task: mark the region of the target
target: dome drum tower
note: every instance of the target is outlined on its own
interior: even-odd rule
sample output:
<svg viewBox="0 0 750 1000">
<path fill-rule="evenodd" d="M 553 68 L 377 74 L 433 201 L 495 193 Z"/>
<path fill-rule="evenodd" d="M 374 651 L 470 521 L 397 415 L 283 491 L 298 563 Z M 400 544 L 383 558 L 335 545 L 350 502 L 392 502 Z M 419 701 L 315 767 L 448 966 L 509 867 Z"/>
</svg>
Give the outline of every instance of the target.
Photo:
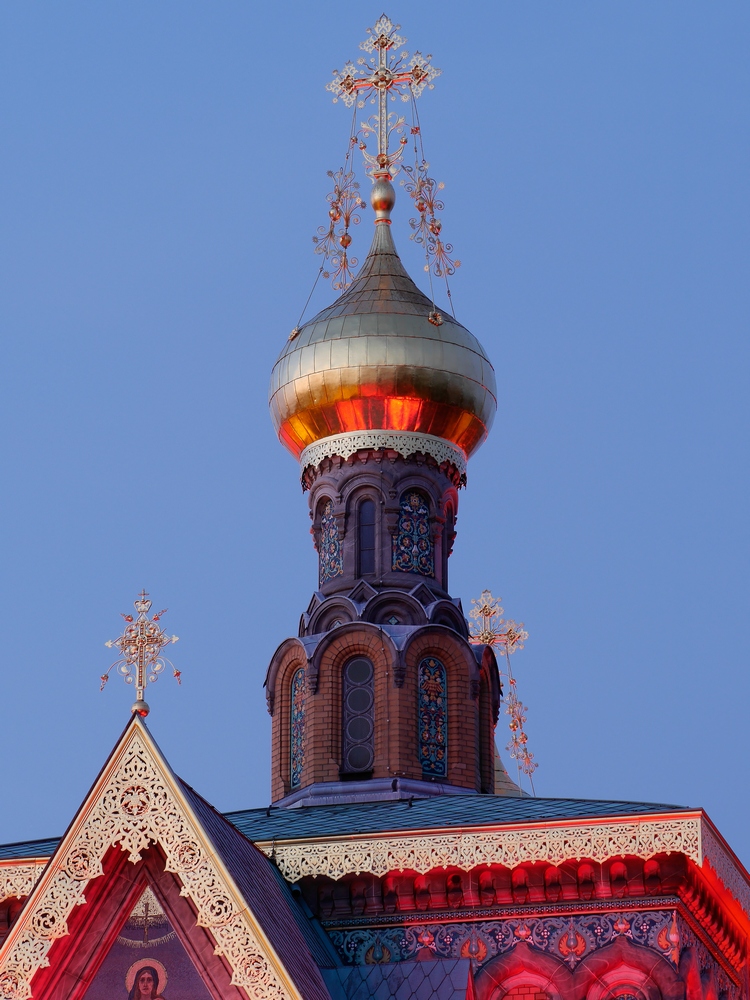
<svg viewBox="0 0 750 1000">
<path fill-rule="evenodd" d="M 300 621 L 299 636 L 285 640 L 273 656 L 266 679 L 267 702 L 273 720 L 272 800 L 283 806 L 496 791 L 494 733 L 501 697 L 500 676 L 492 647 L 472 644 L 460 601 L 449 596 L 448 565 L 456 533 L 459 490 L 466 482 L 466 461 L 487 436 L 496 410 L 495 373 L 479 341 L 451 316 L 441 314 L 410 278 L 399 258 L 391 234 L 391 213 L 395 203 L 386 139 L 373 174 L 371 201 L 375 217 L 374 241 L 358 275 L 337 300 L 291 334 L 272 371 L 269 406 L 280 441 L 299 459 L 319 565 L 318 587 Z"/>
</svg>

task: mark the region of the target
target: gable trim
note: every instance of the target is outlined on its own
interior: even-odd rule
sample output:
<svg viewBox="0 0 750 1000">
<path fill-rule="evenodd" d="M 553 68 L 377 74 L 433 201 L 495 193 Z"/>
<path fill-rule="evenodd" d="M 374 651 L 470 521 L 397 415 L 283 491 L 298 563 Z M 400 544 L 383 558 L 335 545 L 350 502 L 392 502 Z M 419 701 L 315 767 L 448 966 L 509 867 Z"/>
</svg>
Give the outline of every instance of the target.
<svg viewBox="0 0 750 1000">
<path fill-rule="evenodd" d="M 188 897 L 197 911 L 197 923 L 208 930 L 216 944 L 215 953 L 224 957 L 232 971 L 232 984 L 242 988 L 252 1000 L 303 1000 L 270 942 L 218 856 L 176 780 L 140 718 L 135 715 L 32 893 L 0 951 L 0 997 L 4 1000 L 29 1000 L 32 995 L 32 980 L 37 970 L 49 965 L 48 955 L 54 941 L 69 934 L 67 921 L 75 906 L 84 904 L 87 883 L 103 874 L 102 861 L 108 849 L 119 845 L 133 864 L 141 860 L 142 851 L 157 843 L 166 856 L 166 869 L 176 875 L 182 884 L 181 895 Z"/>
</svg>

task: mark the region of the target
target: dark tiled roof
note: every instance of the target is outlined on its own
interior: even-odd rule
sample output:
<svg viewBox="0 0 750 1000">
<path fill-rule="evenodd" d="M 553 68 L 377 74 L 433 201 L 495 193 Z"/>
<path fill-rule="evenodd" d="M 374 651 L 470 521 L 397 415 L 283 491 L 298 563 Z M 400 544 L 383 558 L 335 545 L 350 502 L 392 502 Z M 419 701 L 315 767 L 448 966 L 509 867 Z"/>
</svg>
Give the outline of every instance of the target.
<svg viewBox="0 0 750 1000">
<path fill-rule="evenodd" d="M 449 827 L 464 827 L 602 817 L 626 816 L 681 811 L 683 807 L 654 803 L 480 795 L 448 795 L 414 800 L 397 800 L 329 806 L 258 809 L 227 813 L 226 817 L 250 840 L 263 841 Z"/>
<path fill-rule="evenodd" d="M 0 846 L 0 861 L 30 858 L 46 858 L 51 856 L 59 842 L 59 838 L 21 842 Z"/>
<path fill-rule="evenodd" d="M 489 826 L 499 824 L 571 820 L 586 818 L 643 815 L 656 813 L 688 811 L 687 807 L 643 802 L 480 795 L 449 795 L 423 799 L 404 800 L 284 809 L 274 807 L 230 812 L 224 815 L 244 836 L 253 841 L 263 841 L 449 827 Z M 0 860 L 50 856 L 59 842 L 56 838 L 0 846 Z"/>
<path fill-rule="evenodd" d="M 471 972 L 469 959 L 449 960 L 445 959 L 347 967 L 324 971 L 324 976 L 332 996 L 337 1000 L 391 1000 L 434 1000 L 464 1000 L 473 993 L 469 990 Z"/>
<path fill-rule="evenodd" d="M 335 953 L 324 932 L 311 917 L 306 916 L 289 887 L 272 862 L 189 786 L 181 783 L 192 807 L 234 881 L 305 1000 L 331 1000 L 319 967 L 336 964 Z"/>
</svg>

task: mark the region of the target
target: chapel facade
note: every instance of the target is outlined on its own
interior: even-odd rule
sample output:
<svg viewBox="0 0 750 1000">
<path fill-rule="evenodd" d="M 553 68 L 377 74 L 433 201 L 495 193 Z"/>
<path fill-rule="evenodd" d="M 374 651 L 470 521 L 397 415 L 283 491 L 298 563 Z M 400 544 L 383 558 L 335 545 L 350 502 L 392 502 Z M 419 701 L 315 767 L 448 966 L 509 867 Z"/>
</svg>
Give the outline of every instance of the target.
<svg viewBox="0 0 750 1000">
<path fill-rule="evenodd" d="M 384 130 L 369 157 L 374 230 L 371 248 L 356 279 L 348 280 L 350 213 L 365 210 L 348 168 L 335 176 L 327 243 L 342 295 L 286 339 L 272 373 L 269 408 L 280 440 L 298 459 L 318 558 L 318 579 L 296 634 L 281 642 L 266 672 L 265 690 L 272 731 L 271 805 L 223 815 L 172 770 L 146 725 L 142 673 L 131 718 L 63 837 L 0 846 L 0 1000 L 524 1000 L 749 1000 L 750 876 L 703 810 L 664 804 L 537 797 L 523 793 L 497 762 L 495 728 L 504 693 L 494 645 L 471 635 L 461 602 L 449 589 L 449 567 L 469 458 L 490 432 L 498 394 L 492 365 L 478 340 L 409 278 L 396 250 L 391 223 L 398 218 L 393 180 L 398 159 Z M 329 89 L 346 104 L 373 93 L 380 109 L 396 87 L 417 98 L 437 75 L 426 56 L 405 57 L 397 27 L 383 15 L 367 36 L 365 70 L 348 63 Z M 169 641 L 143 592 L 117 645 L 139 670 Z M 417 164 L 411 178 L 417 233 L 433 232 L 432 255 L 446 267 L 430 177 Z"/>
</svg>

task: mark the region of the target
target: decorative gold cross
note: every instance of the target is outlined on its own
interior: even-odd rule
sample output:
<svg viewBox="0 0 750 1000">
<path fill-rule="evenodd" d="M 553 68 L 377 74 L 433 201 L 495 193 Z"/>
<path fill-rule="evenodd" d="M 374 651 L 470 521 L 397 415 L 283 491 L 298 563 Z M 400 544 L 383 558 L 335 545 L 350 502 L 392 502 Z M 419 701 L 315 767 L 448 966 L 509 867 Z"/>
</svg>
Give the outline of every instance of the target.
<svg viewBox="0 0 750 1000">
<path fill-rule="evenodd" d="M 146 685 L 155 682 L 167 663 L 171 666 L 176 680 L 181 684 L 181 672 L 160 653 L 165 646 L 178 641 L 177 635 L 168 636 L 158 624 L 166 609 L 148 618 L 152 603 L 143 589 L 134 603 L 137 614 L 136 618 L 131 614 L 121 614 L 127 624 L 121 636 L 104 644 L 109 648 L 116 647 L 121 655 L 101 677 L 101 691 L 108 681 L 110 672 L 114 669 L 123 676 L 127 684 L 136 684 L 136 700 L 130 711 L 145 717 L 149 712 L 149 707 L 143 698 Z"/>
<path fill-rule="evenodd" d="M 405 136 L 401 137 L 398 149 L 389 154 L 389 136 L 395 130 L 401 130 L 404 119 L 387 113 L 388 96 L 395 101 L 397 93 L 405 103 L 422 95 L 425 88 L 433 89 L 435 78 L 442 72 L 431 64 L 431 56 L 417 52 L 410 58 L 406 51 L 400 51 L 407 40 L 398 35 L 401 25 L 394 25 L 384 13 L 372 28 L 367 29 L 368 36 L 359 46 L 370 58 L 360 57 L 356 65 L 349 60 L 340 71 L 335 69 L 333 79 L 326 87 L 333 95 L 334 104 L 341 100 L 345 106 L 363 108 L 369 96 L 378 107 L 378 113 L 369 123 L 361 126 L 365 134 L 376 133 L 378 141 L 378 153 L 374 156 L 366 152 L 366 143 L 359 144 L 371 172 L 391 175 L 393 166 L 401 157 L 407 141 Z"/>
<path fill-rule="evenodd" d="M 528 738 L 524 728 L 527 709 L 518 696 L 516 679 L 513 674 L 510 655 L 523 648 L 528 636 L 523 624 L 502 617 L 504 612 L 499 599 L 495 598 L 489 590 L 484 590 L 479 599 L 472 599 L 473 608 L 468 615 L 474 620 L 469 624 L 469 641 L 473 644 L 483 644 L 500 647 L 506 659 L 506 671 L 508 682 L 508 690 L 503 699 L 506 713 L 509 717 L 510 740 L 506 748 L 517 763 L 520 783 L 521 771 L 529 777 L 533 794 L 533 773 L 538 766 L 534 759 L 534 754 L 528 749 Z"/>
</svg>

